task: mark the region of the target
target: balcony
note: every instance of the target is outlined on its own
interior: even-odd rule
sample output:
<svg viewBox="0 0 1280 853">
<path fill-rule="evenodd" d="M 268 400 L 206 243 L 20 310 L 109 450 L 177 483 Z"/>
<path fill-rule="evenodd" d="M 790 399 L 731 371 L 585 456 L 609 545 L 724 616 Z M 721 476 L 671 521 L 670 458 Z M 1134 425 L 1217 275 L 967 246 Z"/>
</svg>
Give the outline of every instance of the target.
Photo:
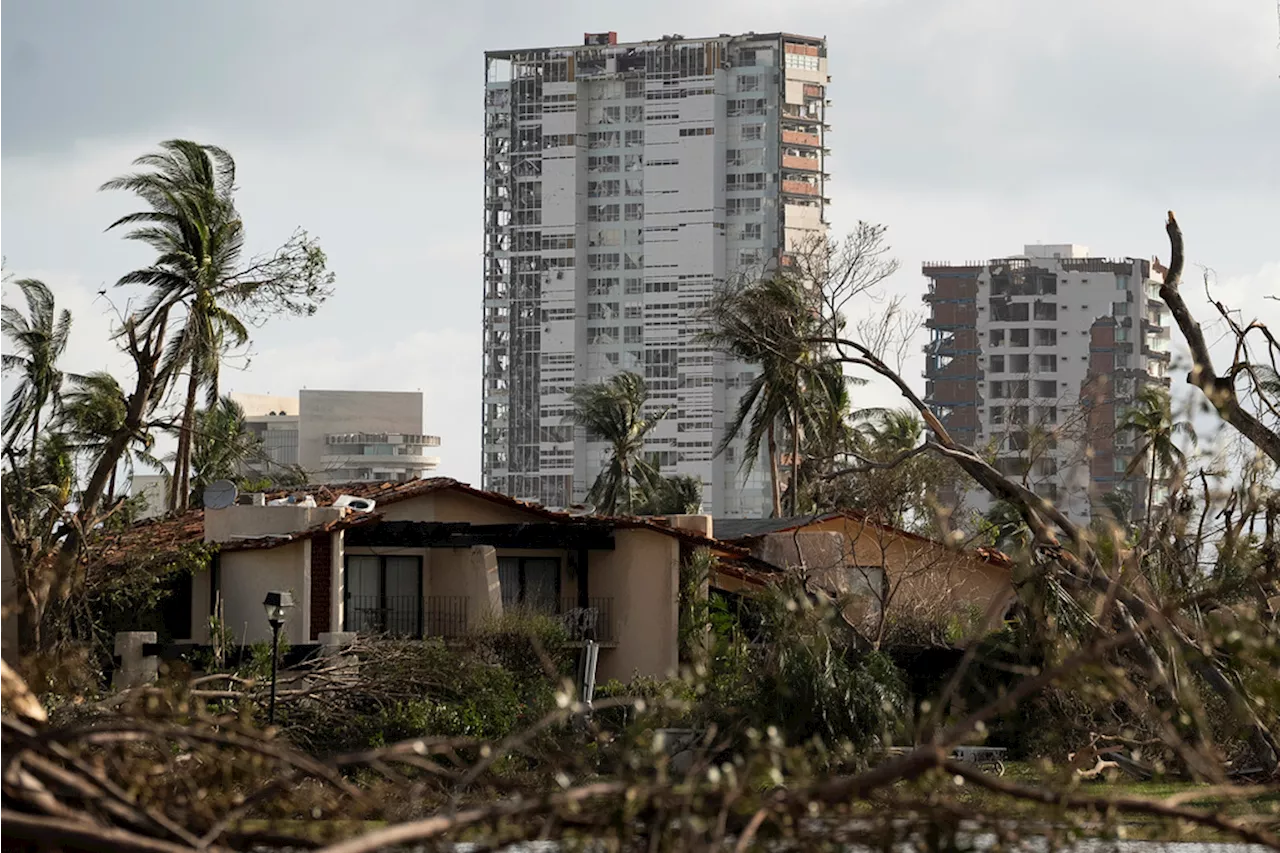
<svg viewBox="0 0 1280 853">
<path fill-rule="evenodd" d="M 820 195 L 819 187 L 815 184 L 803 181 L 782 180 L 781 185 L 781 191 L 785 194 L 803 195 L 816 197 Z"/>
<path fill-rule="evenodd" d="M 817 134 L 800 131 L 783 129 L 782 134 L 782 140 L 784 144 L 817 148 L 821 148 L 821 137 Z"/>
<path fill-rule="evenodd" d="M 782 160 L 782 167 L 786 169 L 791 169 L 816 172 L 820 171 L 821 167 L 821 159 L 817 157 L 807 157 L 792 155 L 783 155 Z"/>
</svg>

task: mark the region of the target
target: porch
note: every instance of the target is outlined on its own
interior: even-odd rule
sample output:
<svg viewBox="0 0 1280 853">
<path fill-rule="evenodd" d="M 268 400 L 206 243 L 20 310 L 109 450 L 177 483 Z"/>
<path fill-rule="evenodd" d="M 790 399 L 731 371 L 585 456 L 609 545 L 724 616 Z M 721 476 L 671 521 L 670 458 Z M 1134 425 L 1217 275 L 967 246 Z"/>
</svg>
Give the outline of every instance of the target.
<svg viewBox="0 0 1280 853">
<path fill-rule="evenodd" d="M 341 561 L 339 621 L 340 630 L 403 637 L 460 637 L 513 610 L 558 618 L 573 643 L 590 639 L 616 648 L 619 633 L 612 595 L 592 594 L 592 582 L 609 586 L 602 574 L 615 545 L 612 527 L 590 521 L 579 524 L 473 524 L 446 522 L 388 521 L 348 532 Z"/>
</svg>

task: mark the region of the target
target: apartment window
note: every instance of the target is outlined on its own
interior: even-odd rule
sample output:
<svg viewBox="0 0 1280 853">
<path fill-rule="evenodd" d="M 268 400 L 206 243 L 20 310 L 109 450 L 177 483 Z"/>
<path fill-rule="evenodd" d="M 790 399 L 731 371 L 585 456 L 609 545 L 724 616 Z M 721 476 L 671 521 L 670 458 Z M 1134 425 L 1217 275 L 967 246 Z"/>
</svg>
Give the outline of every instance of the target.
<svg viewBox="0 0 1280 853">
<path fill-rule="evenodd" d="M 787 52 L 785 55 L 785 67 L 803 70 L 818 71 L 820 67 L 819 64 L 819 57 L 811 55 Z"/>
<path fill-rule="evenodd" d="M 1036 368 L 1038 372 L 1056 372 L 1057 368 L 1057 354 L 1038 354 L 1036 357 Z"/>
<path fill-rule="evenodd" d="M 694 128 L 681 128 L 679 131 L 679 137 L 709 136 L 714 135 L 714 127 L 696 127 Z"/>
<path fill-rule="evenodd" d="M 627 130 L 625 133 L 625 147 L 629 148 L 642 147 L 644 143 L 644 130 Z"/>
<path fill-rule="evenodd" d="M 763 139 L 763 133 L 764 125 L 760 123 L 749 123 L 741 125 L 740 132 L 740 138 L 744 141 L 758 141 Z"/>
<path fill-rule="evenodd" d="M 625 82 L 624 96 L 629 99 L 636 98 L 644 98 L 644 81 L 641 79 L 627 79 Z"/>
<path fill-rule="evenodd" d="M 765 181 L 765 175 L 760 172 L 739 173 L 726 175 L 727 191 L 755 191 L 764 189 Z"/>
<path fill-rule="evenodd" d="M 751 222 L 743 225 L 741 237 L 745 240 L 758 240 L 762 239 L 762 223 L 756 222 Z"/>
<path fill-rule="evenodd" d="M 1057 319 L 1057 303 L 1048 303 L 1037 301 L 1034 303 L 1033 316 L 1034 320 L 1047 320 L 1052 321 Z"/>
<path fill-rule="evenodd" d="M 643 342 L 643 326 L 624 326 L 623 333 L 623 344 L 638 344 Z"/>
<path fill-rule="evenodd" d="M 625 120 L 629 123 L 643 123 L 644 119 L 644 105 L 630 105 L 625 108 Z"/>
<path fill-rule="evenodd" d="M 749 115 L 764 115 L 767 107 L 767 101 L 763 98 L 750 98 L 746 99 L 736 99 L 728 101 L 727 114 L 730 117 Z"/>
<path fill-rule="evenodd" d="M 620 209 L 620 205 L 616 204 L 599 204 L 588 206 L 588 222 L 610 222 L 619 220 Z"/>
<path fill-rule="evenodd" d="M 1035 396 L 1040 397 L 1047 397 L 1051 398 L 1057 396 L 1056 382 L 1052 380 L 1037 380 L 1035 383 Z"/>
<path fill-rule="evenodd" d="M 422 577 L 421 558 L 416 556 L 371 556 L 350 554 L 345 557 L 344 576 L 344 631 L 411 637 L 420 637 L 422 633 Z"/>
<path fill-rule="evenodd" d="M 1057 342 L 1057 329 L 1035 329 L 1035 346 L 1055 346 Z"/>
<path fill-rule="evenodd" d="M 625 216 L 626 220 L 642 220 L 644 215 L 644 207 L 643 203 L 627 203 L 625 206 Z"/>
<path fill-rule="evenodd" d="M 619 253 L 592 253 L 588 255 L 588 266 L 592 271 L 611 270 L 618 269 L 621 258 Z"/>
<path fill-rule="evenodd" d="M 1028 422 L 1028 407 L 1024 405 L 1010 407 L 1010 421 L 1015 424 L 1024 425 Z"/>
<path fill-rule="evenodd" d="M 588 278 L 588 294 L 594 296 L 607 296 L 613 293 L 617 284 L 617 279 L 611 278 Z"/>
<path fill-rule="evenodd" d="M 638 304 L 629 304 L 624 307 L 624 319 L 642 319 L 643 310 L 643 306 Z"/>
<path fill-rule="evenodd" d="M 1030 359 L 1029 355 L 1023 354 L 1014 354 L 1009 357 L 1010 372 L 1015 373 L 1028 373 L 1030 369 Z"/>
<path fill-rule="evenodd" d="M 726 156 L 728 166 L 758 166 L 763 165 L 764 159 L 764 148 L 747 148 L 745 149 L 728 149 Z"/>
<path fill-rule="evenodd" d="M 992 399 L 1002 399 L 1006 397 L 1005 390 L 1006 382 L 999 380 L 989 382 L 989 391 L 988 396 Z"/>
<path fill-rule="evenodd" d="M 1004 345 L 1006 335 L 1004 329 L 994 329 L 990 331 L 989 340 L 989 345 L 994 347 Z"/>
<path fill-rule="evenodd" d="M 499 557 L 497 561 L 503 608 L 524 607 L 537 612 L 553 613 L 558 607 L 560 588 L 560 562 L 559 558 L 535 557 Z"/>
<path fill-rule="evenodd" d="M 1002 406 L 991 406 L 989 409 L 989 421 L 993 424 L 1001 424 L 1005 422 L 1005 408 Z"/>
<path fill-rule="evenodd" d="M 593 172 L 615 172 L 619 171 L 620 165 L 620 159 L 618 155 L 608 155 L 604 156 L 590 156 L 588 159 L 588 171 Z"/>
<path fill-rule="evenodd" d="M 624 294 L 629 295 L 635 295 L 644 293 L 643 279 L 638 277 L 629 277 L 624 279 Z"/>
<path fill-rule="evenodd" d="M 760 214 L 762 207 L 762 199 L 758 198 L 730 198 L 726 200 L 726 213 L 731 216 L 738 215 L 749 215 Z"/>
<path fill-rule="evenodd" d="M 621 138 L 619 131 L 599 131 L 589 133 L 588 138 L 589 148 L 594 149 L 619 147 Z"/>
<path fill-rule="evenodd" d="M 1010 345 L 1013 347 L 1028 347 L 1030 335 L 1028 330 L 1024 328 L 1022 329 L 1014 329 L 1010 330 Z"/>
<path fill-rule="evenodd" d="M 628 172 L 641 171 L 643 168 L 643 155 L 637 154 L 629 154 L 624 156 L 624 169 Z"/>
<path fill-rule="evenodd" d="M 741 250 L 738 256 L 738 264 L 739 268 L 750 268 L 759 264 L 760 260 L 760 253 L 756 250 Z"/>
<path fill-rule="evenodd" d="M 1054 424 L 1058 423 L 1058 411 L 1056 406 L 1043 407 L 1038 410 L 1040 414 L 1040 422 L 1044 424 Z"/>
<path fill-rule="evenodd" d="M 588 305 L 588 319 L 593 320 L 613 320 L 617 318 L 619 311 L 619 304 L 615 302 L 609 302 L 605 303 L 592 303 Z"/>
<path fill-rule="evenodd" d="M 1005 357 L 1002 355 L 995 355 L 990 357 L 989 362 L 989 370 L 993 373 L 1003 373 L 1005 370 Z"/>
<path fill-rule="evenodd" d="M 737 78 L 737 92 L 755 92 L 760 90 L 760 76 L 755 73 L 750 75 L 743 75 Z"/>
<path fill-rule="evenodd" d="M 642 179 L 635 179 L 629 178 L 625 180 L 625 196 L 632 197 L 643 196 L 644 192 Z"/>
<path fill-rule="evenodd" d="M 643 258 L 643 253 L 638 253 L 627 252 L 625 255 L 625 268 L 631 270 L 643 269 L 644 265 Z"/>
<path fill-rule="evenodd" d="M 588 198 L 616 197 L 620 194 L 621 186 L 621 182 L 617 180 L 605 180 L 601 181 L 588 181 Z"/>
</svg>

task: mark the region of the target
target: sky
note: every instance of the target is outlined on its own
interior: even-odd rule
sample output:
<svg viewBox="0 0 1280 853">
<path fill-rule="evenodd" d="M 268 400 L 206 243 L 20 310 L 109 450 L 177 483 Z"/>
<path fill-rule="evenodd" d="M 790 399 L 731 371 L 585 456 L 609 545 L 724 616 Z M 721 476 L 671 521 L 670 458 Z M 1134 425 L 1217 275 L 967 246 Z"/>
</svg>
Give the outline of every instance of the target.
<svg viewBox="0 0 1280 853">
<path fill-rule="evenodd" d="M 1019 253 L 1024 243 L 1080 243 L 1102 256 L 1167 257 L 1164 211 L 1175 209 L 1186 234 L 1189 264 L 1211 268 L 1214 298 L 1279 325 L 1280 268 L 1280 27 L 1275 0 L 1077 0 L 1038 4 L 1012 0 L 849 0 L 536 4 L 493 0 L 465 3 L 222 0 L 216 6 L 143 0 L 6 0 L 0 22 L 0 241 L 7 273 L 44 279 L 75 319 L 65 370 L 128 369 L 108 340 L 113 313 L 101 290 L 121 304 L 128 294 L 110 286 L 122 273 L 149 261 L 145 249 L 103 229 L 137 202 L 96 188 L 167 138 L 188 138 L 225 147 L 238 161 L 239 202 L 251 253 L 270 251 L 300 227 L 319 238 L 337 278 L 335 295 L 311 319 L 275 319 L 255 331 L 251 352 L 228 362 L 225 390 L 288 395 L 303 387 L 424 391 L 426 432 L 442 436 L 440 474 L 480 482 L 483 51 L 578 43 L 583 32 L 616 30 L 621 41 L 783 30 L 829 39 L 831 216 L 836 234 L 867 220 L 885 224 L 901 269 L 884 289 L 920 309 L 921 261 L 983 259 Z M 896 404 L 892 393 L 876 384 L 857 391 L 856 405 Z M 920 389 L 923 360 L 915 346 L 903 372 Z M 1209 320 L 1203 288 L 1195 288 L 1191 305 Z"/>
</svg>

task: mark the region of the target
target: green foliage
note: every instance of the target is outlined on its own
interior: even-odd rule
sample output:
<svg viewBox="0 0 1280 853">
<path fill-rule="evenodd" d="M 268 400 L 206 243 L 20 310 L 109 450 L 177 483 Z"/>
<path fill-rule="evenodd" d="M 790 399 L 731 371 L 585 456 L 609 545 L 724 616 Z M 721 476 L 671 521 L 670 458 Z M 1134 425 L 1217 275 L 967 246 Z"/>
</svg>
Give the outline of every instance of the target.
<svg viewBox="0 0 1280 853">
<path fill-rule="evenodd" d="M 679 659 L 683 663 L 700 664 L 705 662 L 708 641 L 709 613 L 707 585 L 715 559 L 708 548 L 696 548 L 688 559 L 681 564 L 679 573 L 678 634 Z"/>
<path fill-rule="evenodd" d="M 644 454 L 644 444 L 648 435 L 673 408 L 669 406 L 653 415 L 644 414 L 649 394 L 643 377 L 633 372 L 622 372 L 603 381 L 574 388 L 569 395 L 573 408 L 568 418 L 574 424 L 586 428 L 590 438 L 608 443 L 611 450 L 610 460 L 597 476 L 586 498 L 602 515 L 635 514 L 637 504 L 648 500 L 661 491 L 661 478 L 656 467 Z"/>
<path fill-rule="evenodd" d="M 702 509 L 703 482 L 697 477 L 690 475 L 674 475 L 660 478 L 651 493 L 639 497 L 634 511 L 639 515 L 661 515 L 698 514 Z M 656 470 L 657 464 L 650 459 L 650 463 Z"/>
</svg>

